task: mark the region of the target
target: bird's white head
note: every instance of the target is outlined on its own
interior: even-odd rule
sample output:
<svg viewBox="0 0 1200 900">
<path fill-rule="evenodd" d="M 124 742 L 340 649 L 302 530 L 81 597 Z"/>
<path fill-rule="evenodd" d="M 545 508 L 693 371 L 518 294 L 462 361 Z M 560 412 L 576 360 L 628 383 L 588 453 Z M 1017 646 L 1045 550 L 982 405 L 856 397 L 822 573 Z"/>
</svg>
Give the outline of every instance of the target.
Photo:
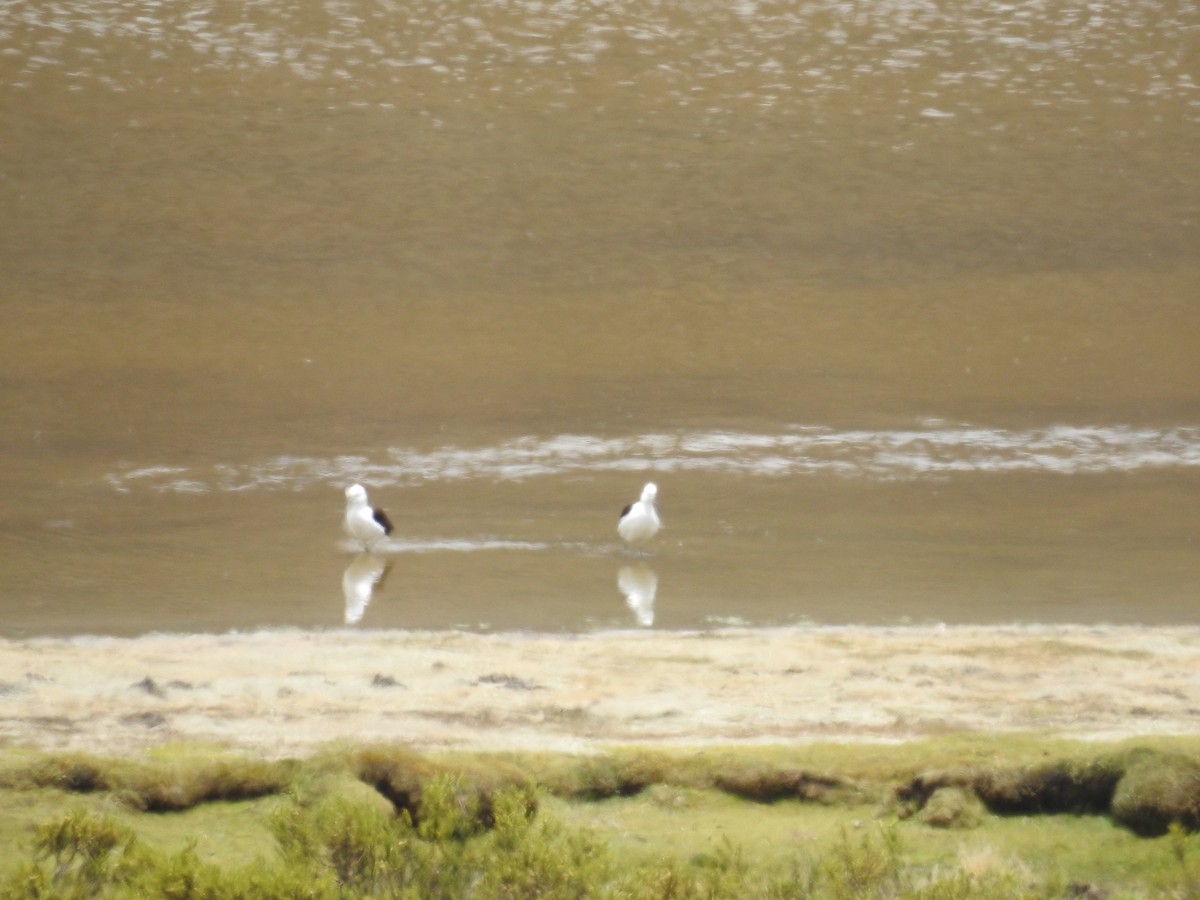
<svg viewBox="0 0 1200 900">
<path fill-rule="evenodd" d="M 657 487 L 655 483 L 651 482 L 646 484 L 641 495 L 641 501 L 645 503 L 654 503 L 657 493 Z"/>
<path fill-rule="evenodd" d="M 367 500 L 367 495 L 365 490 L 361 485 L 356 483 L 351 485 L 345 489 L 345 495 L 348 502 L 353 503 L 365 503 Z"/>
</svg>

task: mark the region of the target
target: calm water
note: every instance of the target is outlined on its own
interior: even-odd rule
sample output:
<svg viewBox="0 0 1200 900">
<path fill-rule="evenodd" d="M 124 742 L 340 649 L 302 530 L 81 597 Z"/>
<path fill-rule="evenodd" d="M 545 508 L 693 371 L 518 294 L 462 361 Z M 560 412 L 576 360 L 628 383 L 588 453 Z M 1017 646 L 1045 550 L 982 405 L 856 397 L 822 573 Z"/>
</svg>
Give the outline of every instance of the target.
<svg viewBox="0 0 1200 900">
<path fill-rule="evenodd" d="M 584 630 L 797 622 L 1195 622 L 1200 610 L 1200 15 L 1196 2 L 1043 2 L 581 3 L 203 2 L 5 2 L 0 11 L 0 636 L 334 626 Z M 398 527 L 378 556 L 357 556 L 340 535 L 343 486 L 360 479 Z M 615 517 L 650 478 L 658 482 L 665 529 L 645 560 L 621 554 Z"/>
</svg>

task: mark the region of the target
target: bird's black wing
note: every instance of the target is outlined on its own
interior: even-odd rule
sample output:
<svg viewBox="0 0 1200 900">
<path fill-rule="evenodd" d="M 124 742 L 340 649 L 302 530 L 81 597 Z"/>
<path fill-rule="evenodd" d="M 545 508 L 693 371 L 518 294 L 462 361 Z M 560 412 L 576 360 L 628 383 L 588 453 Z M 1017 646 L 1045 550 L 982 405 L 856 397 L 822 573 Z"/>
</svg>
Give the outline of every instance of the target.
<svg viewBox="0 0 1200 900">
<path fill-rule="evenodd" d="M 382 527 L 386 535 L 390 535 L 393 529 L 393 525 L 385 511 L 379 507 L 372 510 L 374 520 Z"/>
<path fill-rule="evenodd" d="M 624 518 L 629 514 L 632 509 L 634 504 L 630 503 L 623 509 L 619 517 L 619 521 Z"/>
</svg>

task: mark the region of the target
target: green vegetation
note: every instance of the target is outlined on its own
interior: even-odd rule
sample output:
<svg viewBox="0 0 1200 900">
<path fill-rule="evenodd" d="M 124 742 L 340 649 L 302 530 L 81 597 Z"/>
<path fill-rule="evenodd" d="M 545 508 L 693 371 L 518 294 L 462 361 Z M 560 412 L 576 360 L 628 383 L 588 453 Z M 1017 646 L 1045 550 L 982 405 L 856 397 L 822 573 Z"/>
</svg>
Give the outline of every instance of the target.
<svg viewBox="0 0 1200 900">
<path fill-rule="evenodd" d="M 300 898 L 404 897 L 423 898 L 735 898 L 1200 897 L 1200 741 L 1162 739 L 1100 746 L 1023 737 L 947 737 L 900 745 L 855 745 L 654 751 L 632 748 L 589 757 L 526 753 L 421 755 L 401 747 L 334 747 L 308 759 L 270 762 L 212 748 L 176 747 L 130 760 L 0 749 L 0 896 L 18 898 Z"/>
</svg>

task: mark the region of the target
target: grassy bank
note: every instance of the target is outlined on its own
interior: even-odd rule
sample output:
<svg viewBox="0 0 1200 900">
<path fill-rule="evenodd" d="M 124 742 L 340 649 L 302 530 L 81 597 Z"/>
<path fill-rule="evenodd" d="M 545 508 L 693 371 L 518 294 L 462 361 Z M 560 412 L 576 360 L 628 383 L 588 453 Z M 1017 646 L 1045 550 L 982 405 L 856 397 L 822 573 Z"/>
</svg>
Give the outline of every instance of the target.
<svg viewBox="0 0 1200 900">
<path fill-rule="evenodd" d="M 949 737 L 913 743 L 655 751 L 633 748 L 592 756 L 529 753 L 420 755 L 399 747 L 331 747 L 304 759 L 268 761 L 208 748 L 174 747 L 132 759 L 0 749 L 0 895 L 7 897 L 631 897 L 1198 897 L 1200 881 L 1200 739 L 1157 739 L 1095 745 L 1024 737 Z"/>
</svg>

